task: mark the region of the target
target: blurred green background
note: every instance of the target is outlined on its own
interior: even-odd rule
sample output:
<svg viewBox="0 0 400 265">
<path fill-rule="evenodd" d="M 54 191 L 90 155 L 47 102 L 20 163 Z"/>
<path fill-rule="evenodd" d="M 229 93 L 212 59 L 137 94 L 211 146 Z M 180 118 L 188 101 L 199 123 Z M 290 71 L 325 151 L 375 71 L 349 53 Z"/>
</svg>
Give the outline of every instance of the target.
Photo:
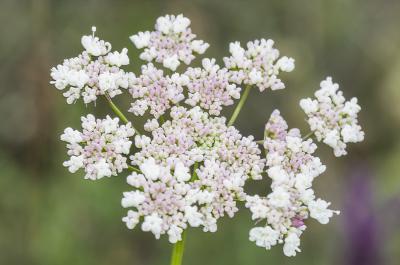
<svg viewBox="0 0 400 265">
<path fill-rule="evenodd" d="M 212 45 L 205 55 L 216 57 L 222 64 L 222 57 L 227 54 L 229 41 L 239 40 L 243 43 L 258 38 L 273 38 L 283 54 L 296 58 L 296 68 L 293 73 L 281 75 L 288 88 L 280 91 L 260 93 L 254 90 L 236 124 L 243 133 L 261 138 L 264 124 L 274 108 L 279 108 L 291 127 L 299 127 L 306 134 L 307 126 L 298 105 L 299 98 L 312 95 L 321 80 L 330 75 L 339 83 L 347 98 L 357 96 L 362 107 L 360 122 L 366 133 L 366 141 L 357 145 L 350 145 L 348 157 L 336 159 L 327 147 L 320 145 L 319 154 L 329 170 L 315 181 L 317 195 L 332 202 L 332 208 L 340 209 L 343 213 L 324 226 L 312 221 L 308 222 L 308 229 L 302 238 L 302 252 L 294 258 L 285 258 L 280 245 L 267 252 L 248 241 L 248 231 L 252 224 L 247 210 L 240 211 L 234 219 L 227 218 L 220 221 L 217 234 L 203 233 L 195 229 L 189 231 L 184 264 L 241 264 L 355 264 L 400 264 L 400 136 L 400 1 L 396 0 L 299 0 L 239 1 L 235 0 L 141 1 L 104 0 L 100 1 L 1 0 L 0 5 L 0 237 L 0 264 L 38 264 L 42 265 L 117 264 L 168 264 L 171 247 L 165 238 L 157 241 L 148 233 L 128 230 L 121 221 L 126 212 L 120 205 L 121 193 L 128 189 L 123 175 L 95 182 L 84 181 L 82 174 L 69 174 L 62 164 L 66 157 L 64 144 L 59 141 L 59 136 L 66 126 L 78 127 L 80 115 L 88 113 L 104 114 L 110 111 L 102 101 L 86 106 L 81 101 L 71 106 L 67 105 L 60 92 L 49 84 L 49 72 L 51 67 L 81 52 L 80 36 L 89 33 L 92 25 L 96 25 L 99 37 L 111 42 L 116 50 L 128 47 L 132 65 L 129 69 L 137 72 L 141 64 L 137 51 L 127 38 L 138 31 L 151 29 L 157 17 L 168 13 L 177 14 L 182 13 L 191 19 L 194 32 Z M 129 104 L 129 97 L 119 96 L 116 100 L 125 110 Z M 262 186 L 259 191 L 267 191 L 267 186 Z"/>
</svg>

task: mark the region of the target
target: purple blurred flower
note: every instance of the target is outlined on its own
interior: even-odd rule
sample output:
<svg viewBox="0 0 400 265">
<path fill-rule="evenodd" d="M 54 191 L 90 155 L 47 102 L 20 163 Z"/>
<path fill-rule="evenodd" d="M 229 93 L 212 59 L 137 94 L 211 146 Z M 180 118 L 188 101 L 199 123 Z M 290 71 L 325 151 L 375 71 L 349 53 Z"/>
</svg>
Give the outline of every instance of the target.
<svg viewBox="0 0 400 265">
<path fill-rule="evenodd" d="M 375 265 L 382 264 L 381 245 L 379 235 L 382 234 L 380 230 L 382 226 L 378 223 L 377 215 L 374 208 L 373 201 L 373 193 L 370 182 L 371 176 L 369 169 L 364 166 L 359 166 L 354 170 L 350 177 L 350 183 L 345 204 L 345 214 L 342 215 L 345 217 L 345 234 L 347 237 L 346 254 L 346 263 L 350 265 Z"/>
</svg>

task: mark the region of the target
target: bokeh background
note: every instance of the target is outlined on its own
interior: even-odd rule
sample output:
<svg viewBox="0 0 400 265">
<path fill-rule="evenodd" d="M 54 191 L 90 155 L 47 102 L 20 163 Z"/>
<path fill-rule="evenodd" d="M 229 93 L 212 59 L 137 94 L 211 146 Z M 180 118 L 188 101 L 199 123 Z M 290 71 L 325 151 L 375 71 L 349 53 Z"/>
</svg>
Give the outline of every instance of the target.
<svg viewBox="0 0 400 265">
<path fill-rule="evenodd" d="M 49 71 L 51 67 L 81 52 L 80 36 L 89 33 L 92 25 L 97 25 L 99 37 L 110 41 L 117 50 L 128 46 L 132 65 L 128 68 L 136 73 L 142 63 L 128 37 L 138 31 L 151 29 L 157 17 L 167 13 L 177 14 L 182 13 L 191 19 L 194 32 L 211 44 L 206 56 L 217 57 L 220 63 L 228 50 L 228 42 L 236 40 L 245 43 L 256 38 L 273 38 L 282 53 L 297 59 L 294 73 L 281 75 L 287 86 L 286 90 L 261 93 L 254 90 L 236 124 L 243 133 L 261 137 L 264 124 L 274 108 L 279 108 L 292 127 L 300 127 L 304 134 L 308 129 L 298 105 L 299 98 L 311 95 L 327 75 L 332 75 L 340 85 L 346 97 L 357 96 L 363 109 L 359 120 L 366 133 L 366 141 L 357 145 L 350 145 L 348 157 L 336 159 L 327 147 L 320 145 L 319 154 L 328 167 L 327 172 L 316 180 L 315 187 L 317 194 L 332 202 L 332 207 L 343 212 L 329 224 L 324 226 L 312 221 L 302 239 L 302 252 L 294 258 L 285 258 L 279 245 L 268 252 L 248 241 L 248 231 L 252 224 L 247 210 L 240 211 L 234 219 L 221 220 L 217 234 L 212 234 L 189 230 L 184 260 L 184 264 L 230 264 L 302 264 L 395 265 L 400 263 L 400 137 L 400 0 L 295 0 L 241 1 L 235 0 L 143 1 L 104 0 L 100 1 L 0 0 L 0 252 L 0 264 L 80 265 L 125 264 L 168 264 L 171 247 L 165 238 L 157 241 L 148 233 L 128 230 L 120 220 L 126 211 L 120 207 L 121 192 L 126 190 L 125 175 L 95 182 L 83 180 L 82 174 L 69 174 L 62 164 L 66 157 L 64 144 L 58 138 L 66 126 L 78 127 L 80 115 L 88 113 L 104 114 L 110 111 L 102 100 L 93 105 L 85 106 L 81 101 L 71 106 L 67 105 L 60 92 L 49 84 Z M 116 100 L 125 110 L 129 104 L 129 96 L 118 96 Z M 267 186 L 257 185 L 259 191 L 267 191 Z M 230 114 L 233 108 L 227 108 L 226 115 Z"/>
</svg>

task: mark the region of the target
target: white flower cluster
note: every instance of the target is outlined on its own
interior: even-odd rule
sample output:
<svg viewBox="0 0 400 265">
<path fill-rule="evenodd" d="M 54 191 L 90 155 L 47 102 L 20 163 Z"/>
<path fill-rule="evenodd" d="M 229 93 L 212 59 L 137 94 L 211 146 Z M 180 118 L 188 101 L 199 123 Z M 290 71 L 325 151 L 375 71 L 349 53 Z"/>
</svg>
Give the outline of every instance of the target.
<svg viewBox="0 0 400 265">
<path fill-rule="evenodd" d="M 266 40 L 262 39 L 253 41 L 247 43 L 247 50 L 241 47 L 239 42 L 230 43 L 229 48 L 231 56 L 223 58 L 225 65 L 230 71 L 231 75 L 230 80 L 238 84 L 253 85 L 258 87 L 261 92 L 268 88 L 275 90 L 286 88 L 284 84 L 278 77 L 279 71 L 288 72 L 292 72 L 295 66 L 293 58 L 289 58 L 285 56 L 279 58 L 279 50 L 273 47 L 274 41 L 270 39 Z"/>
<path fill-rule="evenodd" d="M 55 85 L 58 90 L 66 90 L 63 94 L 67 99 L 68 104 L 75 103 L 79 98 L 83 98 L 85 104 L 96 101 L 97 96 L 108 94 L 111 98 L 122 93 L 121 88 L 126 89 L 135 76 L 133 73 L 128 73 L 121 69 L 121 66 L 129 64 L 129 60 L 126 47 L 120 52 L 111 52 L 111 44 L 102 40 L 94 36 L 95 28 L 93 26 L 93 35 L 82 36 L 81 43 L 86 50 L 76 57 L 64 60 L 63 64 L 61 64 L 51 69 L 51 76 L 53 80 L 50 83 Z"/>
<path fill-rule="evenodd" d="M 189 227 L 200 227 L 206 232 L 216 232 L 218 220 L 224 216 L 233 217 L 238 210 L 237 202 L 244 201 L 258 225 L 250 230 L 248 238 L 258 246 L 268 249 L 282 243 L 285 256 L 295 256 L 300 250 L 300 236 L 306 228 L 306 219 L 312 218 L 323 224 L 328 223 L 331 217 L 339 212 L 328 209 L 330 203 L 316 197 L 312 186 L 314 179 L 326 170 L 319 158 L 313 155 L 317 147 L 311 139 L 302 138 L 299 129 L 288 130 L 288 126 L 277 109 L 273 112 L 265 127 L 263 144 L 266 158 L 262 158 L 259 146 L 252 136 L 244 137 L 235 127 L 226 125 L 226 118 L 219 116 L 224 106 L 232 105 L 235 99 L 239 99 L 242 87 L 257 86 L 260 91 L 282 89 L 286 87 L 279 77 L 280 72 L 291 72 L 295 68 L 294 59 L 280 55 L 272 40 L 262 39 L 248 42 L 246 48 L 242 48 L 239 42 L 229 43 L 230 56 L 223 58 L 225 67 L 218 66 L 215 59 L 203 58 L 201 67 L 189 67 L 180 73 L 175 72 L 181 62 L 189 66 L 197 54 L 203 54 L 209 45 L 195 36 L 190 29 L 190 20 L 182 15 L 167 15 L 157 19 L 154 31 L 141 32 L 129 37 L 138 49 L 144 49 L 139 58 L 147 61 L 138 77 L 120 68 L 130 63 L 126 47 L 120 52 L 111 52 L 111 44 L 95 37 L 95 27 L 92 35 L 82 37 L 81 41 L 85 50 L 79 56 L 69 59 L 51 70 L 52 83 L 67 99 L 67 103 L 71 104 L 82 98 L 85 103 L 95 102 L 98 96 L 106 96 L 113 110 L 124 121 L 128 120 L 110 99 L 127 89 L 134 100 L 129 110 L 136 116 L 144 116 L 148 111 L 150 118 L 145 121 L 143 128 L 147 135 L 136 134 L 134 139 L 135 151 L 129 152 L 136 129 L 129 122 L 125 125 L 119 125 L 119 118 L 96 119 L 90 114 L 82 118 L 82 131 L 66 128 L 60 139 L 67 143 L 69 160 L 63 163 L 73 173 L 82 168 L 85 172 L 85 179 L 95 180 L 116 175 L 129 167 L 131 174 L 126 178 L 131 190 L 123 193 L 121 205 L 129 210 L 122 220 L 130 230 L 141 223 L 141 229 L 152 233 L 157 239 L 166 234 L 172 244 L 182 240 L 182 232 Z M 356 98 L 346 101 L 337 85 L 328 77 L 315 94 L 316 99 L 302 99 L 299 104 L 308 117 L 308 122 L 315 137 L 332 147 L 336 156 L 346 155 L 346 143 L 363 141 L 364 135 L 356 119 L 360 108 Z M 261 180 L 264 173 L 272 179 L 271 192 L 263 196 L 247 194 L 244 189 L 247 180 Z M 242 96 L 231 121 L 236 118 L 246 98 Z M 166 69 L 162 70 L 156 67 L 156 63 L 162 64 Z"/>
<path fill-rule="evenodd" d="M 320 159 L 312 155 L 316 149 L 316 146 L 311 139 L 303 140 L 298 129 L 292 129 L 288 131 L 286 122 L 281 116 L 277 109 L 272 114 L 269 121 L 266 125 L 264 146 L 267 154 L 267 172 L 272 181 L 271 187 L 273 191 L 265 197 L 256 196 L 247 196 L 246 205 L 252 213 L 252 220 L 265 220 L 267 225 L 260 227 L 256 227 L 250 230 L 249 239 L 255 242 L 257 246 L 263 247 L 268 249 L 277 244 L 284 244 L 283 251 L 286 256 L 295 256 L 300 250 L 300 236 L 306 227 L 304 222 L 309 216 L 317 220 L 322 224 L 326 224 L 336 211 L 332 211 L 327 208 L 330 204 L 320 199 L 316 199 L 312 187 L 312 183 L 315 177 L 316 177 L 325 171 L 325 166 L 321 164 Z"/>
<path fill-rule="evenodd" d="M 128 184 L 136 190 L 123 193 L 124 196 L 121 202 L 122 206 L 126 208 L 135 208 L 135 210 L 129 210 L 127 216 L 122 219 L 126 224 L 129 229 L 133 229 L 139 222 L 141 217 L 143 220 L 141 227 L 143 231 L 149 231 L 153 233 L 157 239 L 163 234 L 168 234 L 170 243 L 175 243 L 182 239 L 181 234 L 188 226 L 195 227 L 204 226 L 204 230 L 216 231 L 216 220 L 212 217 L 209 204 L 214 200 L 214 194 L 206 189 L 202 190 L 196 188 L 191 179 L 190 169 L 181 162 L 177 161 L 173 167 L 167 166 L 162 166 L 156 163 L 154 159 L 150 158 L 144 161 L 140 166 L 142 174 L 132 173 L 127 179 Z"/>
<path fill-rule="evenodd" d="M 329 77 L 320 83 L 320 89 L 315 92 L 316 99 L 307 98 L 300 101 L 300 105 L 301 107 L 308 117 L 308 124 L 315 135 L 318 141 L 322 141 L 326 144 L 333 148 L 335 156 L 339 157 L 347 154 L 346 148 L 346 144 L 360 142 L 364 140 L 364 133 L 360 125 L 358 125 L 358 112 L 362 109 L 357 103 L 357 98 L 353 98 L 348 102 L 344 97 L 342 91 L 338 90 L 340 86 L 336 83 L 333 83 L 331 77 Z"/>
<path fill-rule="evenodd" d="M 149 231 L 153 233 L 157 239 L 163 234 L 168 233 L 170 243 L 175 243 L 181 240 L 181 234 L 188 224 L 195 227 L 199 226 L 202 222 L 201 215 L 198 211 L 196 204 L 196 198 L 193 197 L 191 201 L 187 199 L 191 190 L 190 184 L 186 183 L 190 178 L 189 169 L 179 161 L 172 170 L 169 166 L 164 167 L 155 163 L 154 159 L 150 158 L 145 160 L 140 166 L 142 174 L 132 173 L 127 179 L 128 184 L 135 188 L 135 191 L 124 192 L 124 196 L 121 202 L 122 206 L 126 208 L 134 207 L 136 210 L 129 210 L 127 216 L 122 219 L 126 224 L 129 229 L 133 229 L 139 222 L 141 217 L 144 219 L 141 227 L 143 231 Z"/>
<path fill-rule="evenodd" d="M 143 60 L 150 62 L 154 60 L 159 63 L 162 63 L 164 67 L 175 71 L 180 64 L 180 62 L 184 62 L 187 66 L 195 58 L 194 53 L 203 54 L 210 45 L 201 40 L 194 40 L 196 36 L 190 29 L 190 20 L 181 14 L 177 16 L 169 15 L 158 18 L 155 25 L 155 31 L 151 32 L 148 31 L 139 33 L 131 36 L 130 39 L 138 49 L 145 48 L 139 57 Z"/>
<path fill-rule="evenodd" d="M 63 165 L 68 168 L 71 173 L 74 173 L 82 167 L 86 174 L 84 178 L 94 180 L 106 177 L 115 176 L 128 166 L 126 157 L 129 153 L 132 142 L 128 138 L 134 136 L 134 131 L 130 123 L 120 126 L 118 117 L 113 119 L 108 116 L 104 119 L 97 119 L 90 114 L 81 118 L 82 122 L 82 132 L 68 127 L 60 137 L 62 141 L 67 142 L 68 154 L 71 158 L 67 161 L 65 161 Z"/>
<path fill-rule="evenodd" d="M 234 103 L 233 99 L 239 99 L 241 88 L 235 85 L 229 83 L 229 71 L 225 68 L 220 68 L 220 66 L 215 63 L 215 59 L 210 59 L 206 58 L 202 60 L 202 68 L 189 68 L 185 73 L 189 78 L 190 80 L 187 85 L 188 91 L 188 98 L 185 102 L 192 106 L 198 105 L 204 109 L 209 111 L 210 114 L 215 115 L 219 115 L 222 108 L 222 106 L 228 106 Z"/>
<path fill-rule="evenodd" d="M 176 73 L 170 76 L 164 76 L 163 71 L 157 68 L 152 64 L 151 63 L 142 66 L 142 73 L 139 77 L 134 79 L 129 89 L 129 91 L 134 99 L 136 99 L 132 104 L 129 111 L 139 116 L 143 116 L 147 109 L 150 108 L 150 112 L 154 117 L 158 118 L 166 112 L 170 108 L 172 104 L 176 104 L 184 99 L 183 90 L 183 86 L 187 84 L 189 81 L 187 76 Z"/>
<path fill-rule="evenodd" d="M 145 136 L 135 136 L 135 146 L 142 149 L 131 157 L 133 165 L 138 165 L 143 174 L 132 174 L 128 179 L 132 186 L 143 191 L 146 198 L 142 203 L 128 206 L 136 207 L 136 212 L 131 210 L 124 219 L 129 228 L 138 222 L 140 216 L 144 216 L 143 230 L 153 232 L 157 238 L 161 234 L 168 233 L 171 243 L 180 240 L 180 234 L 186 227 L 188 222 L 190 226 L 202 226 L 204 231 L 209 231 L 213 232 L 217 230 L 217 220 L 224 215 L 232 217 L 238 209 L 236 203 L 238 199 L 245 199 L 243 188 L 246 180 L 250 178 L 259 179 L 265 163 L 260 157 L 261 151 L 251 137 L 242 137 L 234 127 L 226 127 L 224 118 L 216 117 L 212 118 L 198 107 L 188 110 L 182 107 L 172 107 L 171 112 L 171 118 L 160 126 L 152 121 L 152 138 Z M 158 220 L 149 226 L 147 220 Z M 191 175 L 188 169 L 192 166 L 195 168 Z"/>
</svg>

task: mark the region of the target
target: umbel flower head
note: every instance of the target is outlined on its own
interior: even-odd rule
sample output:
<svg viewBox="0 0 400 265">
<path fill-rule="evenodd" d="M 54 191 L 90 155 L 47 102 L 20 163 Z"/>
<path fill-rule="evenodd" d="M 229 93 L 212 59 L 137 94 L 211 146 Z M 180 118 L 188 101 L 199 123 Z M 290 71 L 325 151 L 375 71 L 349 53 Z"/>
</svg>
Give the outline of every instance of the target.
<svg viewBox="0 0 400 265">
<path fill-rule="evenodd" d="M 144 115 L 147 109 L 150 109 L 150 114 L 157 118 L 158 118 L 171 108 L 172 105 L 177 103 L 184 99 L 183 90 L 183 86 L 187 84 L 189 80 L 187 76 L 175 73 L 170 76 L 169 75 L 165 76 L 162 70 L 156 68 L 153 64 L 150 63 L 142 66 L 142 73 L 139 77 L 134 79 L 129 89 L 129 91 L 135 101 L 131 105 L 129 112 L 131 112 L 138 116 Z"/>
<path fill-rule="evenodd" d="M 316 99 L 307 98 L 300 101 L 300 106 L 306 114 L 308 118 L 307 121 L 312 131 L 315 135 L 318 141 L 322 141 L 326 144 L 333 148 L 335 156 L 339 157 L 347 154 L 346 148 L 346 144 L 360 142 L 364 140 L 364 133 L 358 123 L 358 112 L 362 109 L 357 103 L 357 98 L 353 98 L 349 101 L 346 101 L 343 95 L 343 92 L 339 90 L 339 86 L 337 83 L 333 83 L 331 77 L 328 77 L 320 83 L 320 89 L 315 92 Z"/>
<path fill-rule="evenodd" d="M 210 45 L 201 40 L 195 40 L 196 36 L 190 29 L 190 20 L 181 14 L 177 16 L 169 15 L 158 18 L 155 25 L 155 30 L 151 32 L 140 32 L 130 37 L 135 46 L 139 49 L 145 48 L 139 57 L 143 60 L 150 62 L 154 60 L 170 70 L 175 71 L 182 61 L 187 65 L 195 58 L 195 54 L 203 54 Z"/>
<path fill-rule="evenodd" d="M 245 182 L 251 178 L 260 180 L 264 162 L 260 157 L 261 152 L 252 137 L 242 137 L 234 127 L 226 127 L 224 118 L 216 117 L 212 118 L 198 107 L 188 110 L 182 107 L 172 107 L 171 112 L 171 119 L 159 126 L 155 125 L 152 129 L 152 137 L 142 136 L 135 136 L 135 146 L 142 149 L 131 157 L 133 165 L 138 166 L 143 174 L 134 173 L 128 177 L 128 183 L 134 187 L 135 191 L 125 193 L 121 204 L 125 207 L 135 207 L 128 212 L 128 216 L 123 219 L 129 228 L 133 228 L 143 216 L 142 230 L 152 232 L 157 238 L 162 234 L 168 233 L 170 242 L 174 243 L 181 238 L 180 234 L 188 226 L 196 227 L 201 225 L 204 231 L 209 231 L 213 232 L 217 230 L 217 220 L 225 215 L 233 217 L 238 208 L 236 204 L 237 200 L 243 200 L 246 196 L 243 189 Z M 141 194 L 139 202 L 125 203 L 139 196 L 136 194 Z M 192 165 L 196 165 L 192 173 L 189 169 Z"/>
<path fill-rule="evenodd" d="M 249 239 L 255 242 L 257 246 L 263 247 L 268 249 L 277 244 L 284 244 L 283 251 L 286 256 L 295 256 L 299 250 L 300 242 L 300 236 L 306 227 L 305 222 L 309 217 L 313 218 L 323 224 L 328 223 L 333 214 L 338 212 L 330 210 L 327 207 L 331 204 L 321 199 L 316 199 L 312 186 L 313 179 L 325 171 L 325 166 L 321 164 L 320 159 L 312 155 L 316 149 L 316 146 L 311 139 L 303 140 L 298 129 L 292 129 L 288 131 L 288 127 L 286 122 L 280 115 L 279 111 L 275 109 L 266 125 L 264 145 L 267 155 L 267 171 L 268 175 L 272 180 L 271 189 L 273 191 L 266 196 L 253 195 L 246 198 L 246 206 L 252 213 L 252 219 L 260 221 L 265 219 L 265 225 L 255 227 L 250 230 Z"/>
<path fill-rule="evenodd" d="M 82 37 L 81 42 L 85 50 L 79 56 L 69 59 L 65 59 L 63 63 L 51 69 L 51 76 L 53 80 L 50 83 L 55 85 L 56 88 L 65 92 L 63 94 L 69 104 L 75 103 L 78 99 L 83 98 L 84 103 L 95 102 L 98 96 L 108 94 L 111 98 L 122 93 L 121 89 L 126 89 L 135 76 L 131 73 L 126 72 L 119 67 L 129 64 L 129 60 L 126 47 L 120 52 L 111 52 L 111 44 L 102 40 L 94 36 L 96 28 L 92 27 L 93 34 Z"/>
<path fill-rule="evenodd" d="M 252 178 L 257 179 L 261 178 L 261 174 L 263 166 L 263 161 L 260 157 L 261 152 L 252 136 L 247 137 L 243 137 L 235 127 L 231 126 L 227 127 L 225 117 L 212 117 L 198 106 L 191 109 L 174 106 L 171 110 L 170 115 L 171 119 L 166 121 L 161 125 L 147 126 L 152 133 L 152 137 L 142 136 L 135 136 L 135 143 L 136 147 L 142 149 L 131 156 L 133 165 L 138 165 L 147 158 L 153 158 L 164 166 L 171 166 L 175 164 L 175 160 L 179 159 L 185 166 L 191 166 L 198 162 L 216 159 L 229 163 L 233 171 L 242 172 Z"/>
<path fill-rule="evenodd" d="M 256 224 L 249 232 L 249 240 L 266 249 L 282 243 L 285 256 L 295 256 L 300 250 L 300 238 L 310 218 L 326 225 L 332 216 L 340 212 L 329 209 L 330 203 L 315 196 L 312 186 L 314 179 L 323 173 L 326 168 L 314 154 L 317 147 L 312 139 L 302 138 L 299 129 L 290 129 L 278 110 L 274 111 L 266 125 L 263 140 L 255 141 L 253 136 L 243 136 L 233 125 L 252 87 L 256 86 L 260 91 L 286 88 L 279 76 L 281 72 L 291 72 L 294 68 L 294 59 L 280 55 L 272 40 L 261 39 L 248 42 L 244 49 L 237 41 L 229 45 L 230 56 L 223 58 L 224 66 L 217 65 L 216 59 L 203 58 L 200 67 L 190 66 L 179 72 L 175 71 L 181 63 L 189 65 L 197 54 L 203 54 L 209 45 L 201 40 L 197 40 L 190 27 L 190 20 L 182 15 L 167 15 L 157 19 L 154 31 L 140 32 L 130 37 L 137 49 L 144 49 L 140 56 L 146 62 L 137 76 L 120 68 L 130 63 L 126 47 L 120 52 L 111 52 L 111 44 L 100 39 L 93 34 L 82 37 L 83 52 L 75 58 L 67 59 L 60 65 L 51 69 L 52 84 L 62 92 L 69 105 L 82 98 L 84 103 L 95 102 L 99 96 L 105 97 L 118 118 L 97 119 L 91 114 L 82 117 L 82 131 L 66 128 L 60 139 L 67 143 L 69 159 L 63 163 L 72 174 L 82 168 L 85 173 L 85 179 L 95 180 L 106 177 L 116 176 L 127 168 L 130 172 L 126 180 L 129 185 L 121 200 L 122 207 L 127 209 L 127 215 L 121 219 L 130 230 L 138 226 L 144 231 L 151 232 L 157 239 L 166 234 L 172 244 L 184 239 L 183 232 L 190 227 L 199 227 L 205 232 L 215 232 L 220 225 L 219 220 L 223 216 L 234 217 L 239 208 L 238 202 L 244 202 Z M 301 99 L 300 105 L 307 115 L 313 136 L 332 147 L 336 156 L 346 155 L 346 143 L 363 141 L 364 135 L 356 119 L 360 108 L 355 98 L 346 101 L 337 85 L 328 77 L 315 94 L 316 99 Z M 133 127 L 128 119 L 111 99 L 121 93 L 126 89 L 133 100 L 128 111 L 135 117 L 139 116 L 148 117 L 142 129 Z M 245 190 L 245 184 L 252 180 L 259 180 L 266 176 L 272 180 L 269 193 L 252 195 Z M 228 123 L 221 115 L 223 107 L 233 105 L 235 99 L 240 99 Z M 265 155 L 263 159 L 259 144 L 263 144 Z M 120 118 L 126 125 L 118 124 Z"/>
<path fill-rule="evenodd" d="M 82 122 L 82 132 L 68 127 L 60 137 L 62 141 L 67 142 L 68 154 L 71 158 L 63 163 L 64 166 L 68 168 L 71 173 L 75 173 L 79 169 L 83 168 L 85 172 L 85 179 L 95 180 L 105 177 L 115 176 L 128 167 L 126 155 L 128 156 L 132 142 L 128 139 L 134 135 L 134 131 L 130 123 L 123 125 L 119 125 L 119 119 L 107 116 L 106 119 L 97 119 L 90 114 L 81 118 Z"/>
<path fill-rule="evenodd" d="M 201 190 L 190 182 L 191 176 L 188 167 L 184 166 L 182 162 L 177 161 L 173 167 L 158 165 L 152 157 L 144 161 L 140 166 L 142 174 L 134 173 L 127 177 L 127 182 L 136 190 L 123 193 L 124 196 L 121 202 L 123 207 L 132 207 L 136 210 L 129 210 L 127 216 L 122 219 L 126 224 L 129 229 L 133 229 L 139 222 L 142 217 L 143 219 L 141 227 L 143 231 L 149 231 L 154 234 L 157 239 L 163 234 L 168 234 L 170 243 L 175 243 L 181 240 L 181 233 L 189 226 L 194 227 L 203 226 L 207 229 L 216 229 L 216 221 L 211 212 L 211 204 L 215 195 L 211 192 L 207 190 Z"/>
<path fill-rule="evenodd" d="M 216 59 L 210 59 L 206 58 L 202 60 L 202 68 L 189 68 L 184 74 L 190 79 L 187 84 L 188 92 L 188 97 L 185 102 L 192 106 L 198 105 L 204 109 L 209 111 L 210 114 L 215 115 L 219 115 L 223 106 L 228 106 L 234 104 L 234 99 L 239 99 L 241 88 L 236 85 L 229 82 L 230 73 L 228 69 L 222 68 L 215 63 Z"/>
<path fill-rule="evenodd" d="M 261 92 L 268 88 L 275 90 L 286 88 L 284 84 L 278 77 L 279 72 L 291 72 L 295 68 L 294 59 L 284 56 L 279 58 L 280 55 L 279 50 L 273 47 L 274 41 L 270 39 L 266 40 L 262 39 L 260 40 L 251 41 L 247 43 L 247 50 L 241 47 L 239 42 L 230 43 L 229 47 L 230 57 L 224 57 L 225 66 L 229 69 L 231 75 L 230 80 L 238 84 L 253 85 L 257 86 Z"/>
</svg>

